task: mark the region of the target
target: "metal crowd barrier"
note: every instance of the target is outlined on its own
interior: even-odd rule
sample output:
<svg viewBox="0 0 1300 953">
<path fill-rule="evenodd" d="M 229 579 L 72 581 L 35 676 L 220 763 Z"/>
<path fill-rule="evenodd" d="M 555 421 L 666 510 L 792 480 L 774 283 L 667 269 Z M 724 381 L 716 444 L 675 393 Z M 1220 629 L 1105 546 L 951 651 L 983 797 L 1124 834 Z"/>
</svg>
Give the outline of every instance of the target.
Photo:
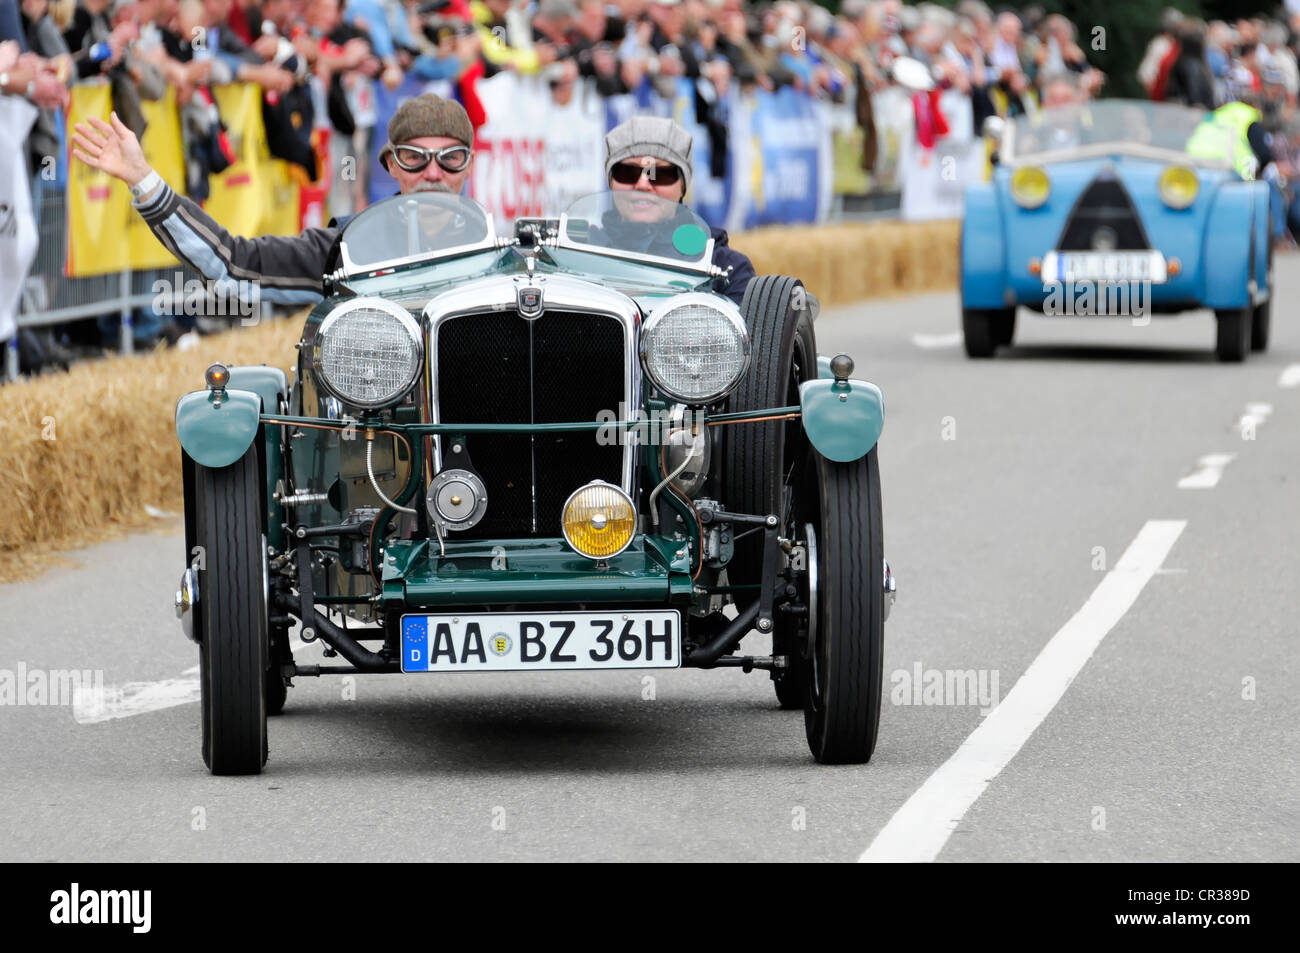
<svg viewBox="0 0 1300 953">
<path fill-rule="evenodd" d="M 150 307 L 155 300 L 154 283 L 164 277 L 172 287 L 173 313 L 184 313 L 184 282 L 203 277 L 187 265 L 177 264 L 167 268 L 138 271 L 128 270 L 98 276 L 71 278 L 65 276 L 67 241 L 67 200 L 65 191 L 48 188 L 43 193 L 38 217 L 39 245 L 35 261 L 24 284 L 16 323 L 19 328 L 35 328 L 115 314 L 120 320 L 118 350 L 126 355 L 134 351 L 133 310 Z M 18 338 L 16 334 L 8 343 L 4 360 L 3 379 L 16 379 L 19 371 Z M 263 302 L 264 317 L 269 308 L 268 304 Z M 183 277 L 180 283 L 175 280 L 178 273 Z"/>
</svg>

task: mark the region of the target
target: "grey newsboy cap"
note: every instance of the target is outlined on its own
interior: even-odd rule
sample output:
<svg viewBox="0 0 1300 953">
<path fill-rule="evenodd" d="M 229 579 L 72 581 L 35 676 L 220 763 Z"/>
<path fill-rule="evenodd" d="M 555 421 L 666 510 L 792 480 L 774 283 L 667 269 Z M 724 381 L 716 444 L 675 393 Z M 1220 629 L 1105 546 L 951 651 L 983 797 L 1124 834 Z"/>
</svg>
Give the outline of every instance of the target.
<svg viewBox="0 0 1300 953">
<path fill-rule="evenodd" d="M 614 165 L 630 157 L 649 156 L 672 163 L 682 171 L 685 185 L 684 195 L 689 192 L 693 175 L 692 161 L 693 141 L 690 133 L 670 118 L 662 117 L 636 116 L 615 127 L 606 136 L 606 175 L 608 179 Z"/>
</svg>

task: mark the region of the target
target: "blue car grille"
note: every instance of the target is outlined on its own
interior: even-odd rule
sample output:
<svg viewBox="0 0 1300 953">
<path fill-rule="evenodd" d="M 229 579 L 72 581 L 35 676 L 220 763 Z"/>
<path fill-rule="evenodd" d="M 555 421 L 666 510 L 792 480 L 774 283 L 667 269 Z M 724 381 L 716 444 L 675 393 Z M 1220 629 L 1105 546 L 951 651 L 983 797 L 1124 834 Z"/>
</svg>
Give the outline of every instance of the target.
<svg viewBox="0 0 1300 953">
<path fill-rule="evenodd" d="M 513 311 L 458 316 L 442 322 L 437 337 L 436 385 L 440 421 L 460 423 L 547 423 L 597 420 L 601 410 L 617 412 L 626 400 L 624 329 L 613 316 L 549 310 L 533 322 L 521 318 Z M 480 524 L 456 538 L 560 537 L 562 504 L 574 490 L 595 479 L 621 485 L 624 448 L 615 441 L 601 446 L 594 432 L 541 434 L 470 434 L 465 442 L 468 456 L 487 487 L 488 506 Z"/>
<path fill-rule="evenodd" d="M 1085 251 L 1119 249 L 1126 250 L 1142 250 L 1150 247 L 1141 219 L 1128 192 L 1119 180 L 1112 178 L 1098 178 L 1093 181 L 1079 197 L 1069 215 L 1056 247 L 1063 251 Z"/>
</svg>

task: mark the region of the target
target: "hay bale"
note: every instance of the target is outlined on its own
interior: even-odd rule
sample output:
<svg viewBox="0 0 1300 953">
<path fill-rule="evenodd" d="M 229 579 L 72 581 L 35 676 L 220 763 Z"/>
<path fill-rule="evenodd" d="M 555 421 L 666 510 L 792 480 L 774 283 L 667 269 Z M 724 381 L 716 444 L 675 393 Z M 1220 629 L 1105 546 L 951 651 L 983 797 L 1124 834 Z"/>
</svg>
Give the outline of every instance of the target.
<svg viewBox="0 0 1300 953">
<path fill-rule="evenodd" d="M 178 449 L 173 420 L 175 402 L 183 393 L 203 387 L 203 370 L 216 359 L 235 364 L 268 363 L 289 368 L 297 358 L 293 346 L 301 336 L 301 315 L 202 339 L 198 347 L 187 352 L 163 348 L 143 355 L 110 357 L 75 365 L 69 372 L 13 382 L 0 389 L 0 399 L 6 411 L 0 421 L 0 447 L 7 465 L 0 469 L 0 499 L 6 500 L 6 519 L 0 523 L 0 581 L 24 578 L 49 561 L 45 557 L 54 549 L 81 546 L 154 522 L 144 506 L 174 512 L 182 510 Z"/>
</svg>

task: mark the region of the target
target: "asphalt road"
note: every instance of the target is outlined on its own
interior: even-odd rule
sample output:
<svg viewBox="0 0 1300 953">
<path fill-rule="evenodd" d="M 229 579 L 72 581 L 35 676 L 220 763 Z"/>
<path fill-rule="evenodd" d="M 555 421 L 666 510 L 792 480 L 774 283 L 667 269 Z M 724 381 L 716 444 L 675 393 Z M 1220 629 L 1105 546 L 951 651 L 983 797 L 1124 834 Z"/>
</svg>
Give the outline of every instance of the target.
<svg viewBox="0 0 1300 953">
<path fill-rule="evenodd" d="M 298 679 L 283 716 L 270 721 L 271 760 L 260 777 L 210 778 L 200 760 L 196 649 L 180 635 L 170 604 L 185 553 L 178 532 L 136 536 L 74 554 L 83 565 L 0 589 L 0 671 L 91 669 L 122 692 L 113 717 L 95 721 L 73 704 L 0 706 L 0 860 L 798 860 L 1081 861 L 1300 860 L 1300 570 L 1300 367 L 1299 257 L 1278 257 L 1273 349 L 1238 367 L 1214 363 L 1209 313 L 1135 326 L 1110 320 L 1020 318 L 1016 346 L 993 361 L 969 362 L 960 351 L 955 294 L 881 302 L 823 314 L 817 330 L 821 352 L 848 351 L 886 394 L 886 427 L 880 450 L 887 551 L 900 591 L 886 634 L 886 696 L 876 757 L 865 767 L 818 767 L 807 753 L 801 714 L 778 711 L 766 676 L 732 670 L 602 673 Z M 946 672 L 970 672 L 986 698 L 963 697 Z"/>
</svg>

